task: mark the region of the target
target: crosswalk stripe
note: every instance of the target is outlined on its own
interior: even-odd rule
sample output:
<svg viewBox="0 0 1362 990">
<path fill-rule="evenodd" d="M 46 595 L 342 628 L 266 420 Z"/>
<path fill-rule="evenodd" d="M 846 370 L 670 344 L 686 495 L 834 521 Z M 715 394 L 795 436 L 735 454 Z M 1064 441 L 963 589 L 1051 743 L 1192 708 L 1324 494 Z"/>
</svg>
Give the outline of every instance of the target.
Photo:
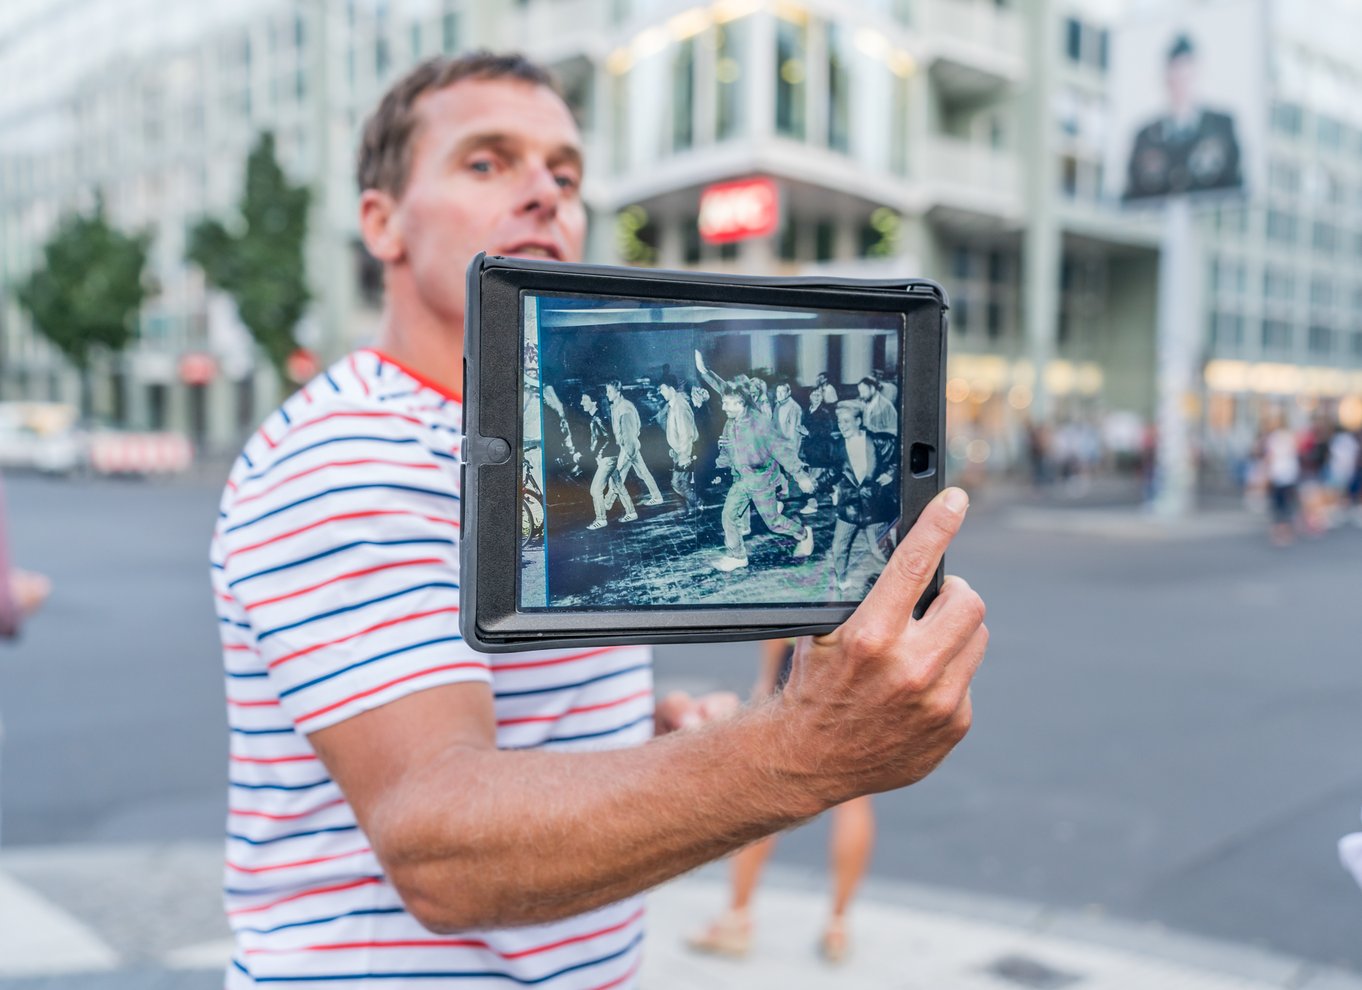
<svg viewBox="0 0 1362 990">
<path fill-rule="evenodd" d="M 108 971 L 119 966 L 119 956 L 92 929 L 12 877 L 0 871 L 0 976 L 39 976 L 57 973 Z"/>
</svg>

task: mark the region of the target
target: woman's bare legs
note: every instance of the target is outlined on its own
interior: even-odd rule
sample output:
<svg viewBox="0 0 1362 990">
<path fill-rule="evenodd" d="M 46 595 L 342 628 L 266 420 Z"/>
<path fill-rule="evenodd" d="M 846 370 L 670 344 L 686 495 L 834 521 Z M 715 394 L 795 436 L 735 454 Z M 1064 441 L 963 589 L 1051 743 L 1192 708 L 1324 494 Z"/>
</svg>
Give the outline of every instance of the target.
<svg viewBox="0 0 1362 990">
<path fill-rule="evenodd" d="M 854 799 L 833 809 L 829 849 L 830 863 L 833 875 L 833 899 L 831 915 L 820 946 L 822 953 L 829 961 L 836 962 L 845 957 L 848 946 L 845 916 L 851 900 L 867 869 L 874 842 L 875 822 L 870 798 L 866 796 Z"/>
</svg>

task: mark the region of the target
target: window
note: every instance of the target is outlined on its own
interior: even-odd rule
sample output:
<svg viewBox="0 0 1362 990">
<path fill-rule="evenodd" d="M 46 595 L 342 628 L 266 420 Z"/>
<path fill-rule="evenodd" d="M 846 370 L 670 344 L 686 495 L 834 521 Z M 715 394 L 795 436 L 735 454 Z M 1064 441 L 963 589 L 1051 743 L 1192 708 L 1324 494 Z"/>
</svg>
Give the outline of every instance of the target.
<svg viewBox="0 0 1362 990">
<path fill-rule="evenodd" d="M 1355 359 L 1362 359 L 1362 332 L 1355 332 L 1351 334 L 1351 356 Z"/>
<path fill-rule="evenodd" d="M 1109 65 L 1110 33 L 1106 28 L 1097 31 L 1097 41 L 1096 64 L 1098 69 L 1104 73 L 1108 70 Z"/>
<path fill-rule="evenodd" d="M 1297 236 L 1296 216 L 1277 209 L 1269 209 L 1267 215 L 1267 235 L 1269 239 L 1287 244 L 1295 243 Z"/>
<path fill-rule="evenodd" d="M 798 260 L 798 242 L 799 226 L 792 212 L 787 211 L 779 236 L 778 245 L 778 255 L 781 260 L 790 261 Z"/>
<path fill-rule="evenodd" d="M 779 18 L 776 33 L 777 56 L 776 129 L 779 134 L 798 139 L 804 139 L 806 135 L 806 115 L 807 31 L 805 26 Z"/>
<path fill-rule="evenodd" d="M 996 285 L 1004 284 L 1007 279 L 1007 257 L 1002 251 L 994 250 L 988 254 L 988 277 L 990 282 Z"/>
<path fill-rule="evenodd" d="M 718 140 L 724 140 L 738 133 L 742 120 L 741 50 L 745 20 L 740 19 L 716 27 L 716 56 L 715 72 L 717 85 L 716 136 Z"/>
<path fill-rule="evenodd" d="M 1003 333 L 1003 311 L 1001 303 L 996 300 L 990 300 L 987 305 L 986 312 L 986 319 L 987 335 L 990 340 L 997 340 Z"/>
<path fill-rule="evenodd" d="M 890 82 L 892 89 L 892 114 L 890 138 L 890 168 L 893 173 L 900 176 L 906 176 L 908 172 L 909 120 L 909 83 L 907 78 L 892 73 Z"/>
<path fill-rule="evenodd" d="M 694 140 L 695 47 L 694 38 L 689 38 L 677 45 L 672 67 L 672 146 L 675 151 L 691 148 Z"/>
<path fill-rule="evenodd" d="M 844 153 L 849 151 L 850 119 L 850 92 L 851 82 L 843 29 L 837 23 L 829 23 L 827 30 L 828 134 L 827 142 L 830 149 Z"/>
<path fill-rule="evenodd" d="M 971 277 L 972 259 L 969 249 L 963 246 L 959 246 L 954 249 L 953 255 L 952 272 L 954 277 L 958 279 L 967 279 Z"/>
<path fill-rule="evenodd" d="M 443 12 L 441 20 L 442 42 L 443 53 L 450 54 L 456 51 L 458 47 L 458 22 L 457 13 L 449 8 Z"/>
<path fill-rule="evenodd" d="M 1264 293 L 1268 300 L 1290 302 L 1294 296 L 1294 276 L 1279 269 L 1269 267 L 1264 274 Z"/>
<path fill-rule="evenodd" d="M 682 227 L 683 249 L 683 258 L 685 263 L 694 265 L 701 263 L 702 253 L 702 240 L 699 229 L 699 219 L 698 214 L 692 214 L 683 221 Z"/>
<path fill-rule="evenodd" d="M 615 172 L 624 172 L 629 168 L 631 156 L 629 142 L 630 133 L 629 122 L 629 91 L 627 73 L 612 77 L 611 109 L 612 115 L 611 135 L 612 139 L 612 166 Z"/>
<path fill-rule="evenodd" d="M 1312 237 L 1312 243 L 1315 250 L 1327 254 L 1333 254 L 1337 247 L 1338 233 L 1337 229 L 1333 224 L 1318 220 L 1313 226 Z"/>
<path fill-rule="evenodd" d="M 1328 117 L 1322 116 L 1317 119 L 1317 141 L 1320 148 L 1327 150 L 1337 150 L 1342 147 L 1344 129 L 1342 124 L 1338 121 Z"/>
<path fill-rule="evenodd" d="M 1332 281 L 1326 278 L 1316 278 L 1311 280 L 1310 301 L 1312 306 L 1323 308 L 1332 307 L 1334 300 L 1334 287 Z"/>
<path fill-rule="evenodd" d="M 1308 339 L 1309 350 L 1312 355 L 1327 356 L 1333 352 L 1333 330 L 1329 327 L 1321 325 L 1310 325 Z"/>
<path fill-rule="evenodd" d="M 1236 349 L 1242 346 L 1243 328 L 1243 319 L 1241 315 L 1222 312 L 1213 313 L 1211 325 L 1211 338 L 1213 348 L 1222 349 Z"/>
<path fill-rule="evenodd" d="M 1083 24 L 1078 20 L 1071 17 L 1065 19 L 1065 53 L 1068 59 L 1075 63 L 1081 62 L 1082 48 Z"/>
<path fill-rule="evenodd" d="M 383 35 L 379 35 L 374 42 L 374 58 L 375 74 L 377 78 L 381 79 L 385 77 L 391 64 L 391 57 L 388 40 Z"/>
<path fill-rule="evenodd" d="M 409 35 L 410 54 L 413 61 L 419 60 L 422 53 L 422 29 L 420 21 L 413 21 L 410 26 Z"/>
<path fill-rule="evenodd" d="M 1061 167 L 1062 171 L 1061 186 L 1066 197 L 1072 198 L 1076 197 L 1078 189 L 1078 163 L 1076 158 L 1070 155 L 1062 157 Z"/>
<path fill-rule="evenodd" d="M 1301 134 L 1303 127 L 1303 112 L 1299 106 L 1289 103 L 1278 103 L 1273 106 L 1271 117 L 1272 128 L 1279 133 L 1292 136 L 1297 136 Z"/>
<path fill-rule="evenodd" d="M 1275 319 L 1265 319 L 1262 323 L 1262 346 L 1265 351 L 1285 352 L 1291 350 L 1291 329 L 1290 324 L 1284 321 Z"/>
<path fill-rule="evenodd" d="M 1269 185 L 1273 190 L 1291 195 L 1299 194 L 1301 187 L 1301 171 L 1295 164 L 1282 160 L 1275 160 L 1270 164 L 1269 177 Z"/>
<path fill-rule="evenodd" d="M 820 262 L 831 261 L 835 256 L 835 246 L 836 232 L 834 222 L 826 220 L 818 222 L 815 229 L 815 259 Z"/>
</svg>

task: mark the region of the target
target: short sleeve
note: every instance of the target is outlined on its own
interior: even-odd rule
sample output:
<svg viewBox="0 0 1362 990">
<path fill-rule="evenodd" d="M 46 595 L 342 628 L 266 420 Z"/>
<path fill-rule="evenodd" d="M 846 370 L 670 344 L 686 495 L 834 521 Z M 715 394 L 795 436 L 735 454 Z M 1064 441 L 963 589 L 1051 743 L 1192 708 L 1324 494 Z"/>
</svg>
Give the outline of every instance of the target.
<svg viewBox="0 0 1362 990">
<path fill-rule="evenodd" d="M 310 733 L 421 690 L 457 682 L 491 681 L 487 661 L 464 644 L 459 634 L 459 502 L 457 461 L 426 446 L 418 429 L 397 419 L 391 422 L 364 422 L 363 436 L 339 436 L 285 452 L 241 486 L 223 524 L 226 587 L 247 616 L 257 651 L 280 703 L 300 731 Z"/>
</svg>

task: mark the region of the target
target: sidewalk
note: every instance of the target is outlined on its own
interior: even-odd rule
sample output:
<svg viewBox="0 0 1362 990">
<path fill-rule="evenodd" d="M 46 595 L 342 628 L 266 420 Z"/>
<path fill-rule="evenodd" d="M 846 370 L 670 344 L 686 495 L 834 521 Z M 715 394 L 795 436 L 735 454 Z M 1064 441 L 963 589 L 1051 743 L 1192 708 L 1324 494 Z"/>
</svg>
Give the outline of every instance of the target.
<svg viewBox="0 0 1362 990">
<path fill-rule="evenodd" d="M 790 990 L 849 988 L 872 990 L 1290 990 L 1362 990 L 1362 977 L 1247 947 L 1220 943 L 1124 922 L 966 894 L 872 880 L 852 911 L 852 957 L 835 968 L 818 960 L 814 948 L 826 903 L 818 877 L 778 866 L 770 869 L 756 906 L 758 930 L 750 956 L 742 962 L 696 956 L 683 948 L 684 935 L 706 921 L 725 901 L 724 867 L 713 865 L 650 896 L 648 941 L 641 983 L 644 990 Z M 218 900 L 221 847 L 216 843 L 20 849 L 0 854 L 0 990 L 217 990 L 230 947 Z"/>
</svg>

